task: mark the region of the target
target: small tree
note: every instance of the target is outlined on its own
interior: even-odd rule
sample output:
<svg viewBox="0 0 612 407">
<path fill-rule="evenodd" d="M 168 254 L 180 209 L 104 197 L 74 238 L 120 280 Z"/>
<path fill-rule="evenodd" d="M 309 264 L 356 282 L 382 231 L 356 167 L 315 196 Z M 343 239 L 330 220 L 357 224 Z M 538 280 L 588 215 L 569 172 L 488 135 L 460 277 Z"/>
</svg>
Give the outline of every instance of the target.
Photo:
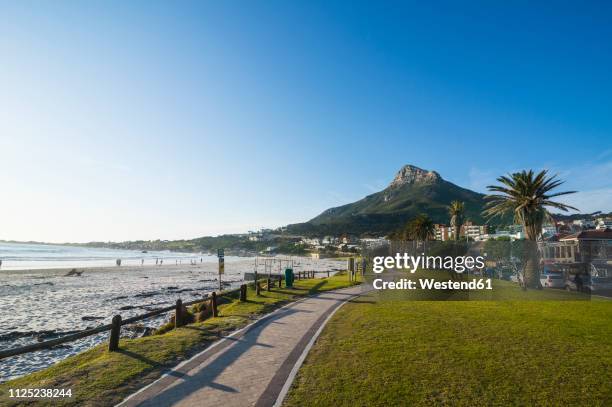
<svg viewBox="0 0 612 407">
<path fill-rule="evenodd" d="M 420 214 L 407 224 L 405 231 L 406 237 L 421 243 L 424 245 L 426 241 L 434 236 L 434 224 L 432 220 L 425 214 Z"/>
</svg>

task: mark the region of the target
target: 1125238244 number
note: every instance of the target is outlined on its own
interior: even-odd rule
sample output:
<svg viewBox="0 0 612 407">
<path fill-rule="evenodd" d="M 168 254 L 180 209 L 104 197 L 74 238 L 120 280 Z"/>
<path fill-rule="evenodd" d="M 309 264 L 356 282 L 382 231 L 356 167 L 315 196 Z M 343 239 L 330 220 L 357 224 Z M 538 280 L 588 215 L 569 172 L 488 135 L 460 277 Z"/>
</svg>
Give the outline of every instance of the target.
<svg viewBox="0 0 612 407">
<path fill-rule="evenodd" d="M 69 389 L 59 388 L 19 388 L 15 389 L 8 389 L 8 398 L 23 398 L 27 399 L 44 398 L 68 398 L 72 397 L 72 390 L 68 388 Z"/>
</svg>

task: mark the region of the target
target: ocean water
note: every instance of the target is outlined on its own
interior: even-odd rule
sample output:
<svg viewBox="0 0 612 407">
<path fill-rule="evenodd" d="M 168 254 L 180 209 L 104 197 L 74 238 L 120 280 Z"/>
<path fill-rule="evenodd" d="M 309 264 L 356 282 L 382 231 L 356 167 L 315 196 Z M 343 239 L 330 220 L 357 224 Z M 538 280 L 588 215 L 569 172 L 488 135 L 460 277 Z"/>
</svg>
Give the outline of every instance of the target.
<svg viewBox="0 0 612 407">
<path fill-rule="evenodd" d="M 143 260 L 145 265 L 155 264 L 156 260 L 163 259 L 166 264 L 172 264 L 178 261 L 188 263 L 192 260 L 211 262 L 217 262 L 216 256 L 193 253 L 184 253 L 165 251 L 150 251 L 146 253 L 134 250 L 121 250 L 98 248 L 81 247 L 61 245 L 12 243 L 0 242 L 0 259 L 2 263 L 0 270 L 16 270 L 62 268 L 83 267 L 97 267 L 114 266 L 117 259 L 122 259 L 122 266 L 133 265 L 140 265 Z"/>
<path fill-rule="evenodd" d="M 0 274 L 0 349 L 12 348 L 65 335 L 69 333 L 109 323 L 114 315 L 120 314 L 123 319 L 174 304 L 179 297 L 184 301 L 190 301 L 219 289 L 217 256 L 203 256 L 184 253 L 123 251 L 43 245 L 20 245 L 4 243 L 0 246 L 4 259 Z M 49 366 L 56 362 L 108 340 L 108 332 L 49 349 L 0 360 L 0 383 Z M 236 287 L 243 281 L 244 273 L 254 271 L 255 258 L 225 256 L 225 273 L 222 278 L 224 288 Z M 335 260 L 316 260 L 305 258 L 294 258 L 294 270 L 334 271 L 343 268 L 344 262 Z M 139 337 L 145 329 L 158 327 L 170 318 L 171 312 L 133 325 L 122 327 L 122 337 Z M 66 268 L 76 268 L 83 273 L 77 276 L 68 274 Z M 115 258 L 123 258 L 122 267 L 115 266 Z M 155 265 L 155 258 L 164 258 L 164 265 Z M 195 265 L 190 264 L 192 259 L 197 261 Z M 259 273 L 265 272 L 260 266 Z M 143 257 L 146 263 L 141 266 Z"/>
</svg>

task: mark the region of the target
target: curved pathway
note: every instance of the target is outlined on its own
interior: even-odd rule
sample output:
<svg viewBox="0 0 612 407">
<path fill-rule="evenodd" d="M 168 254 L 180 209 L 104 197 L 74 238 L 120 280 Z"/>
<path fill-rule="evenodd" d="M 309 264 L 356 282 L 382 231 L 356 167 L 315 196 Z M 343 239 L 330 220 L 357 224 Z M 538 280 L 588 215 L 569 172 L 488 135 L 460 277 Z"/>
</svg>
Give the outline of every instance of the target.
<svg viewBox="0 0 612 407">
<path fill-rule="evenodd" d="M 272 406 L 281 402 L 308 350 L 331 315 L 345 302 L 365 290 L 366 284 L 350 288 L 322 293 L 293 302 L 263 317 L 252 324 L 217 342 L 191 359 L 179 365 L 156 381 L 123 401 L 119 406 L 165 406 L 241 406 Z"/>
</svg>

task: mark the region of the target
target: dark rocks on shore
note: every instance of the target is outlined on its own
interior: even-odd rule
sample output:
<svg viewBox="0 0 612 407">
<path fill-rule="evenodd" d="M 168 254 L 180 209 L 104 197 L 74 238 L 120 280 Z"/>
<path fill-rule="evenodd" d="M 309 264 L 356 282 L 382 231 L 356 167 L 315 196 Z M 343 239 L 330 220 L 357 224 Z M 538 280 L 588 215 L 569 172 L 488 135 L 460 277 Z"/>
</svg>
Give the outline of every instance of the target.
<svg viewBox="0 0 612 407">
<path fill-rule="evenodd" d="M 74 269 L 74 268 L 66 274 L 65 275 L 66 277 L 71 276 L 81 276 L 83 272 L 84 271 L 77 271 L 77 269 Z"/>
<path fill-rule="evenodd" d="M 3 341 L 12 341 L 20 338 L 36 336 L 44 334 L 53 334 L 55 331 L 26 332 L 18 331 L 14 331 L 6 334 L 0 335 L 0 342 Z"/>
<path fill-rule="evenodd" d="M 180 293 L 194 291 L 194 289 L 190 288 L 186 288 L 182 289 L 175 291 L 175 293 Z"/>
<path fill-rule="evenodd" d="M 162 292 L 157 292 L 154 291 L 150 292 L 146 292 L 134 295 L 136 296 L 134 297 L 141 298 L 147 298 L 153 296 L 162 294 L 160 293 Z"/>
<path fill-rule="evenodd" d="M 39 342 L 49 339 L 55 338 L 61 336 L 73 334 L 81 331 L 76 330 L 67 331 L 44 330 L 42 331 L 31 331 L 27 332 L 21 331 L 16 331 L 10 332 L 6 334 L 0 335 L 0 342 L 5 341 L 13 341 L 22 338 L 33 337 Z"/>
<path fill-rule="evenodd" d="M 53 350 L 60 349 L 71 349 L 72 347 L 68 344 L 60 344 L 53 346 L 48 349 L 55 349 Z"/>
<path fill-rule="evenodd" d="M 104 319 L 104 317 L 88 316 L 83 316 L 81 319 L 81 320 L 86 321 L 91 321 Z"/>
</svg>

